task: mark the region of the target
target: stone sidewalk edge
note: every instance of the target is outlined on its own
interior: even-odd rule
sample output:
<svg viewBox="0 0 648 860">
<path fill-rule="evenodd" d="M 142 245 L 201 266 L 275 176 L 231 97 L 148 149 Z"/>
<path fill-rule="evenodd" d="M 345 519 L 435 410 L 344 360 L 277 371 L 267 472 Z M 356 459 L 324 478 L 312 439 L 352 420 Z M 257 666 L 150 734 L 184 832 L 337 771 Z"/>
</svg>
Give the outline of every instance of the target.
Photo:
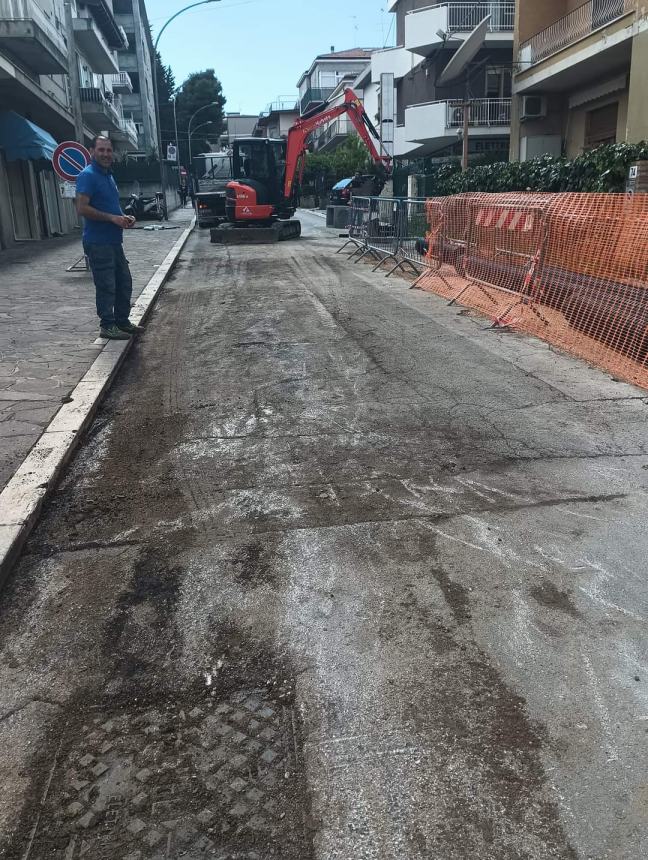
<svg viewBox="0 0 648 860">
<path fill-rule="evenodd" d="M 43 504 L 55 487 L 63 470 L 71 459 L 86 430 L 91 423 L 104 395 L 110 387 L 134 340 L 125 341 L 109 341 L 70 395 L 70 400 L 61 407 L 32 449 L 0 494 L 0 588 L 3 586 L 39 516 Z M 195 217 L 170 251 L 133 306 L 131 319 L 138 324 L 148 315 L 161 289 L 168 278 L 195 225 Z"/>
</svg>

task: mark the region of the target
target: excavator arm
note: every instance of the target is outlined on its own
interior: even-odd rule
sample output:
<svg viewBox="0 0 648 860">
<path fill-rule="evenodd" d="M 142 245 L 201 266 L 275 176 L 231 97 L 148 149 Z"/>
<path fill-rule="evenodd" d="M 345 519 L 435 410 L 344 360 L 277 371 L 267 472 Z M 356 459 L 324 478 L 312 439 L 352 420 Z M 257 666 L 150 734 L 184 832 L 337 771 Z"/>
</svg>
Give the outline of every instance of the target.
<svg viewBox="0 0 648 860">
<path fill-rule="evenodd" d="M 303 172 L 308 138 L 313 131 L 343 114 L 347 114 L 370 153 L 375 163 L 383 166 L 388 174 L 391 168 L 391 160 L 389 156 L 380 154 L 375 142 L 379 142 L 379 135 L 368 117 L 360 100 L 351 89 L 347 88 L 345 92 L 345 99 L 342 104 L 312 116 L 298 120 L 290 129 L 287 140 L 284 194 L 287 201 L 292 196 L 296 178 L 299 182 Z"/>
</svg>

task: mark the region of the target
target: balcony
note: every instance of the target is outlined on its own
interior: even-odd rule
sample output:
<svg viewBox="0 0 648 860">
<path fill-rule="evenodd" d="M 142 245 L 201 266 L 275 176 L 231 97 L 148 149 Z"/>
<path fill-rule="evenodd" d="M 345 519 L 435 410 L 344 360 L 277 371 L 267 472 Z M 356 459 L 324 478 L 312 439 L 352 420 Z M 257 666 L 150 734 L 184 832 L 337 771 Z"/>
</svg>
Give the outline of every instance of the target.
<svg viewBox="0 0 648 860">
<path fill-rule="evenodd" d="M 515 3 L 510 0 L 489 1 L 481 0 L 474 3 L 446 3 L 411 11 L 405 15 L 405 48 L 412 53 L 427 56 L 433 51 L 443 46 L 456 47 L 489 15 L 490 21 L 485 44 L 491 48 L 512 46 L 515 20 Z"/>
<path fill-rule="evenodd" d="M 648 19 L 637 16 L 637 0 L 589 0 L 541 31 L 520 46 L 518 57 L 519 70 L 515 82 L 515 92 L 520 93 L 533 91 L 560 92 L 572 88 L 586 85 L 604 75 L 617 73 L 624 66 L 629 67 L 632 51 L 632 40 L 635 33 L 648 28 Z"/>
<path fill-rule="evenodd" d="M 128 72 L 122 71 L 117 74 L 113 74 L 112 79 L 112 88 L 114 92 L 126 94 L 133 94 L 133 86 L 132 81 Z"/>
<path fill-rule="evenodd" d="M 319 152 L 332 151 L 350 135 L 357 134 L 356 130 L 351 121 L 346 117 L 339 117 L 318 131 L 317 136 L 314 137 L 315 150 Z"/>
<path fill-rule="evenodd" d="M 463 102 L 459 100 L 447 100 L 414 105 L 405 109 L 405 137 L 407 142 L 425 145 L 429 150 L 440 149 L 458 140 L 457 132 L 463 128 Z M 505 99 L 476 99 L 471 101 L 470 120 L 470 127 L 478 137 L 501 137 L 509 135 L 511 116 L 511 98 Z"/>
<path fill-rule="evenodd" d="M 0 0 L 0 50 L 15 58 L 19 65 L 36 74 L 68 74 L 67 60 L 68 49 L 64 38 L 34 0 Z"/>
<path fill-rule="evenodd" d="M 75 41 L 80 51 L 88 61 L 93 72 L 100 74 L 115 74 L 120 71 L 116 57 L 102 33 L 95 23 L 93 18 L 73 18 L 73 24 Z"/>
<path fill-rule="evenodd" d="M 603 27 L 627 15 L 636 12 L 636 0 L 589 0 L 587 2 L 556 21 L 520 46 L 519 62 L 528 65 L 536 64 L 593 33 Z"/>
<path fill-rule="evenodd" d="M 412 69 L 413 63 L 413 59 L 409 51 L 403 45 L 399 47 L 383 50 L 373 52 L 371 56 L 371 77 L 372 83 L 380 83 L 380 76 L 384 73 L 390 73 L 394 74 L 395 79 L 400 79 L 406 76 Z"/>
<path fill-rule="evenodd" d="M 121 130 L 120 113 L 114 102 L 114 98 L 109 97 L 97 88 L 80 88 L 80 96 L 83 116 L 92 130 L 100 131 L 106 130 L 112 132 Z"/>
<path fill-rule="evenodd" d="M 309 88 L 306 92 L 300 99 L 300 114 L 303 115 L 316 107 L 321 107 L 333 93 L 335 88 Z"/>
<path fill-rule="evenodd" d="M 131 118 L 120 115 L 119 124 L 119 128 L 111 132 L 115 140 L 129 144 L 132 149 L 138 149 L 138 131 L 135 123 Z"/>
</svg>

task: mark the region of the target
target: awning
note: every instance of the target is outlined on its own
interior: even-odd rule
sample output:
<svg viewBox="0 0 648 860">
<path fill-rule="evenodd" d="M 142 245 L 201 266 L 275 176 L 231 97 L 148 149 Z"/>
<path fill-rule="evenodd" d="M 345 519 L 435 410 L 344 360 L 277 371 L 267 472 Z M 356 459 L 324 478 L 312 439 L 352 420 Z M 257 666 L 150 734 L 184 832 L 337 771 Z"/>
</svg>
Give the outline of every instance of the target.
<svg viewBox="0 0 648 860">
<path fill-rule="evenodd" d="M 7 161 L 51 159 L 58 144 L 49 133 L 20 115 L 13 111 L 1 111 L 0 116 L 0 149 L 4 150 Z"/>
</svg>

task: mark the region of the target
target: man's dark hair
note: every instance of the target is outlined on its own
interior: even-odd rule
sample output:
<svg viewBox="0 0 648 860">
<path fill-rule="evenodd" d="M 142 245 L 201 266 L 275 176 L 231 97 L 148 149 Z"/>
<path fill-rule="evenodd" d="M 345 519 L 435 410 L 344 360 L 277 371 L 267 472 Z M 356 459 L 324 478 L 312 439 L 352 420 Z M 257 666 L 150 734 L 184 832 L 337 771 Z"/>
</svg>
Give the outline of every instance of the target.
<svg viewBox="0 0 648 860">
<path fill-rule="evenodd" d="M 92 149 L 96 148 L 96 145 L 99 140 L 108 140 L 112 145 L 112 139 L 106 135 L 100 134 L 93 137 L 90 146 L 91 150 Z"/>
</svg>

